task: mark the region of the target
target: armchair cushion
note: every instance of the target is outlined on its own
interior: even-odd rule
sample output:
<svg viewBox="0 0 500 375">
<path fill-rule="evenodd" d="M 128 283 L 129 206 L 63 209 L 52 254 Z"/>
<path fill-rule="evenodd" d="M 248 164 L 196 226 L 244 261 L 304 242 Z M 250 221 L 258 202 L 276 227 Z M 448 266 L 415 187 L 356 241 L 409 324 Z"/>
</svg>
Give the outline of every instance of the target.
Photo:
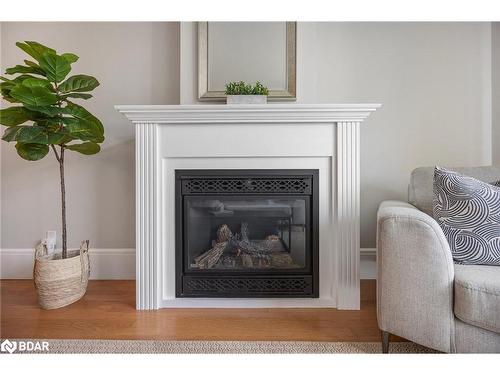
<svg viewBox="0 0 500 375">
<path fill-rule="evenodd" d="M 436 167 L 434 177 L 434 217 L 441 227 L 449 243 L 452 254 L 455 261 L 464 264 L 500 265 L 500 188 L 468 176 Z"/>
<path fill-rule="evenodd" d="M 457 318 L 466 323 L 488 330 L 495 332 L 500 333 L 500 267 L 495 266 L 473 265 L 463 265 L 455 264 L 455 270 L 454 293 L 455 298 L 454 305 L 454 313 Z"/>
<path fill-rule="evenodd" d="M 415 169 L 411 174 L 409 189 L 409 202 L 420 210 L 433 217 L 433 183 L 434 167 L 421 167 Z M 496 186 L 500 186 L 500 167 L 490 166 L 483 167 L 471 167 L 449 168 L 452 170 L 465 175 L 473 177 L 484 182 L 495 184 Z"/>
</svg>

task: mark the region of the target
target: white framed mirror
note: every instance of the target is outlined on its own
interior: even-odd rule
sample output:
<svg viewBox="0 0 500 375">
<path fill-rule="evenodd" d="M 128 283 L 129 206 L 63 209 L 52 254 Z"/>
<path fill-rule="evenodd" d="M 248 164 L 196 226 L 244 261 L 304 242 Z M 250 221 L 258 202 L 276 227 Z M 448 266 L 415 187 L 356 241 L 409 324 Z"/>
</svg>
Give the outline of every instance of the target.
<svg viewBox="0 0 500 375">
<path fill-rule="evenodd" d="M 232 81 L 244 81 L 253 85 L 257 80 L 269 89 L 268 100 L 296 100 L 296 22 L 198 22 L 198 100 L 219 101 L 225 100 L 225 85 Z"/>
</svg>

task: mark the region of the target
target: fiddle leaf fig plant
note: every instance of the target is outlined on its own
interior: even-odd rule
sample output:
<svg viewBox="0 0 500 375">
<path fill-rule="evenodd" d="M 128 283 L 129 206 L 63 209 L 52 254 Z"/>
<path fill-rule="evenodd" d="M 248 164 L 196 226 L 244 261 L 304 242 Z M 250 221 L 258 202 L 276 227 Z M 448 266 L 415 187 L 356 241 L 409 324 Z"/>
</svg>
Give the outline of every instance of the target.
<svg viewBox="0 0 500 375">
<path fill-rule="evenodd" d="M 72 151 L 87 155 L 97 154 L 100 150 L 100 145 L 104 140 L 104 129 L 101 121 L 80 105 L 74 102 L 76 98 L 86 100 L 93 97 L 89 92 L 99 86 L 98 80 L 92 76 L 80 74 L 68 77 L 73 65 L 80 57 L 72 53 L 57 54 L 56 50 L 33 41 L 17 42 L 16 45 L 33 59 L 24 60 L 24 65 L 19 65 L 6 69 L 5 74 L 9 76 L 1 76 L 0 91 L 3 98 L 14 106 L 0 110 L 0 124 L 6 126 L 2 139 L 7 142 L 16 142 L 15 148 L 20 157 L 29 161 L 35 161 L 44 158 L 51 149 L 59 165 L 61 194 L 62 242 L 62 257 L 67 258 L 67 238 L 64 171 L 65 151 Z"/>
</svg>

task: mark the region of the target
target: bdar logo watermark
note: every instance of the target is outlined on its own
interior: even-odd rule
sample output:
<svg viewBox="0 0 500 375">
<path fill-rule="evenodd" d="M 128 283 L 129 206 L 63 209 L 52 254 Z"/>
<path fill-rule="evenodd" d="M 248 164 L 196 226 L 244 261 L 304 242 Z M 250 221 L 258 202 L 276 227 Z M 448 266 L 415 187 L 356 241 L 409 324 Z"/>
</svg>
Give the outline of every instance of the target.
<svg viewBox="0 0 500 375">
<path fill-rule="evenodd" d="M 0 351 L 3 352 L 8 352 L 12 354 L 15 351 L 17 347 L 17 342 L 12 342 L 8 340 L 4 340 L 0 346 Z"/>
<path fill-rule="evenodd" d="M 0 345 L 0 352 L 8 353 L 12 354 L 16 352 L 18 353 L 23 352 L 34 352 L 49 351 L 49 343 L 46 341 L 12 341 L 5 339 Z"/>
</svg>

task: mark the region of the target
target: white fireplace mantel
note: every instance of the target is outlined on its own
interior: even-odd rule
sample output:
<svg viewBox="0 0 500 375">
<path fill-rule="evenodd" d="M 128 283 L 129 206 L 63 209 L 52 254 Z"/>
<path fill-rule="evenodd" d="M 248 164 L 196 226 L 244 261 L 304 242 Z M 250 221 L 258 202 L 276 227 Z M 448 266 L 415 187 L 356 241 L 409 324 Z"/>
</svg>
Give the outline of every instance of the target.
<svg viewBox="0 0 500 375">
<path fill-rule="evenodd" d="M 115 107 L 136 125 L 136 304 L 138 309 L 155 309 L 165 307 L 335 307 L 341 309 L 360 309 L 359 274 L 360 124 L 381 104 L 297 104 L 231 105 L 216 104 L 212 105 L 126 105 Z M 175 169 L 205 169 L 318 169 L 320 185 L 319 233 L 320 237 L 320 297 L 315 299 L 241 299 L 175 298 L 175 216 L 174 177 Z"/>
</svg>

